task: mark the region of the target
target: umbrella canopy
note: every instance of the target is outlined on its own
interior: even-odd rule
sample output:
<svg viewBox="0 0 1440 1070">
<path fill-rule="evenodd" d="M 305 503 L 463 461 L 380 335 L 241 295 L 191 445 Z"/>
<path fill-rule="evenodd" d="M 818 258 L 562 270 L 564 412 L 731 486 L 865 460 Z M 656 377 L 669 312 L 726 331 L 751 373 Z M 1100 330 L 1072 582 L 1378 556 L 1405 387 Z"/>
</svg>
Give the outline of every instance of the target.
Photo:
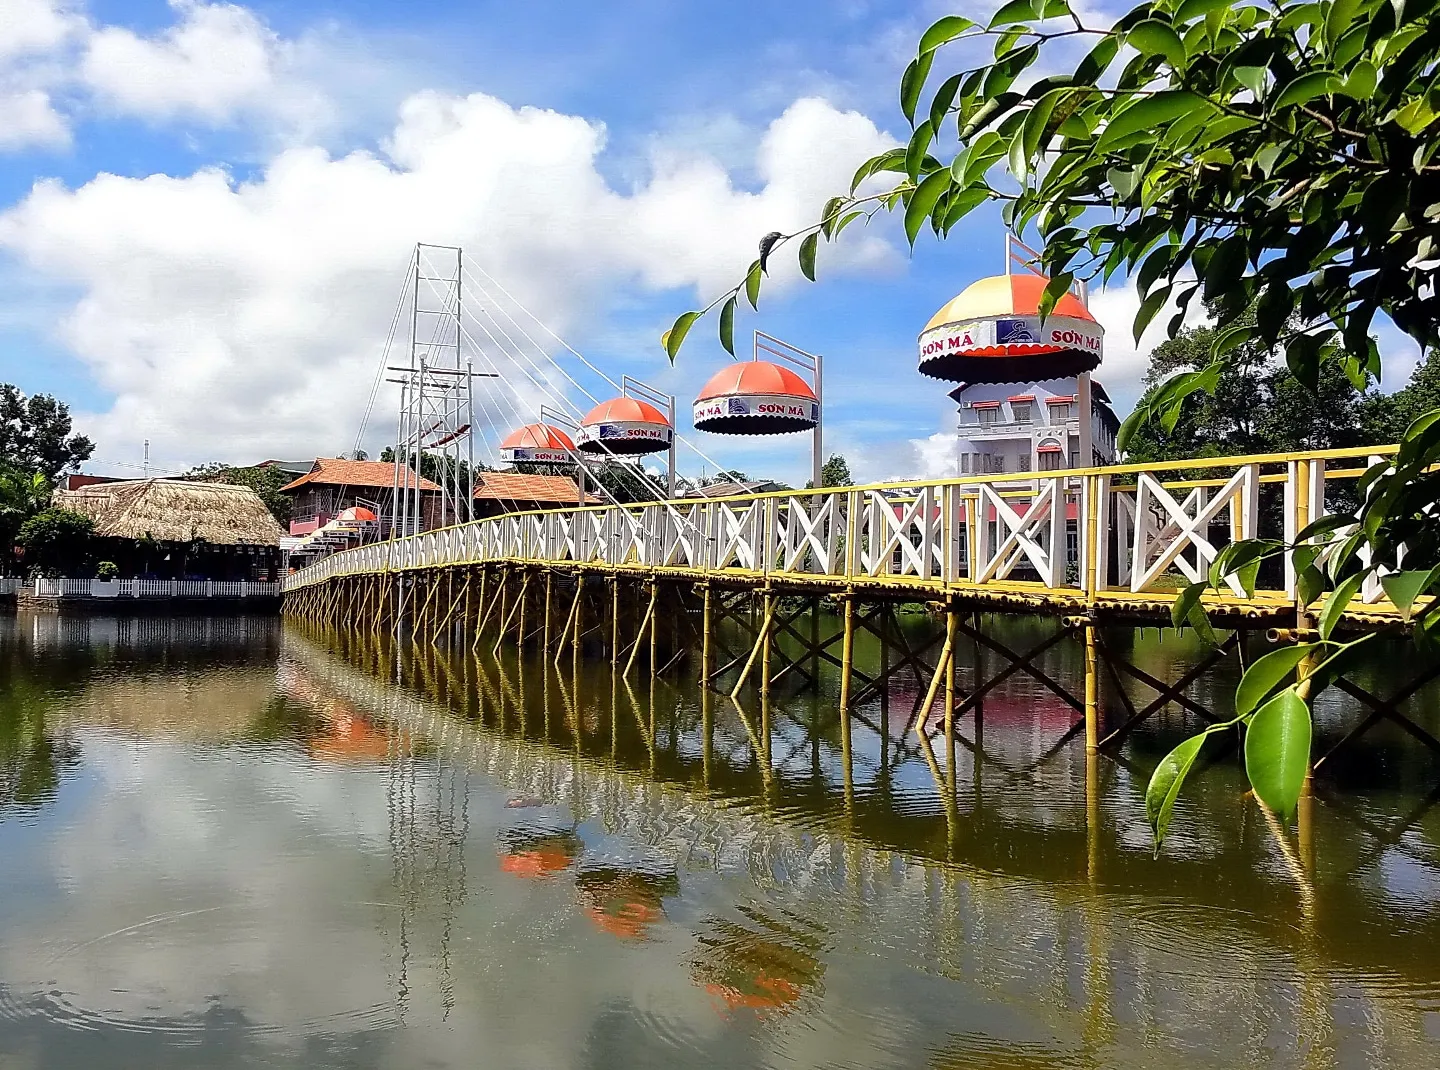
<svg viewBox="0 0 1440 1070">
<path fill-rule="evenodd" d="M 620 397 L 599 404 L 582 418 L 577 449 L 590 453 L 611 453 L 619 455 L 641 455 L 668 450 L 673 439 L 673 428 L 669 420 L 656 406 L 636 398 Z"/>
<path fill-rule="evenodd" d="M 507 436 L 498 446 L 502 460 L 512 463 L 534 463 L 557 464 L 573 463 L 575 444 L 564 431 L 546 423 L 532 423 L 520 427 Z"/>
<path fill-rule="evenodd" d="M 694 426 L 699 430 L 727 434 L 756 435 L 787 433 L 812 429 L 819 421 L 819 402 L 813 389 L 801 376 L 780 364 L 756 360 L 729 365 L 711 378 L 700 391 L 693 408 Z"/>
<path fill-rule="evenodd" d="M 341 521 L 356 522 L 375 522 L 377 518 L 375 513 L 370 509 L 359 506 L 354 506 L 346 509 L 340 513 L 337 519 Z"/>
<path fill-rule="evenodd" d="M 1073 376 L 1095 369 L 1101 362 L 1103 329 L 1079 298 L 1068 292 L 1060 297 L 1050 315 L 1041 321 L 1038 304 L 1049 279 L 1028 273 L 989 277 L 973 284 L 937 312 L 919 336 L 919 371 L 932 377 L 971 384 L 1038 381 Z"/>
</svg>

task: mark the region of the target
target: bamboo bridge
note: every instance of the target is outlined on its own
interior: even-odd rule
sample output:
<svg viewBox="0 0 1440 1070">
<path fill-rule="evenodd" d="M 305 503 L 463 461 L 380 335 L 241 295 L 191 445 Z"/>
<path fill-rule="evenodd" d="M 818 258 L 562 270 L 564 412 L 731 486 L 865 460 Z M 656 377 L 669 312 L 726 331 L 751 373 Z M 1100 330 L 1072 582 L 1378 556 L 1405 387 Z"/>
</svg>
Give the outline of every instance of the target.
<svg viewBox="0 0 1440 1070">
<path fill-rule="evenodd" d="M 1220 550 L 1231 541 L 1263 537 L 1288 543 L 1338 502 L 1359 500 L 1355 481 L 1395 450 L 1394 446 L 959 478 L 513 513 L 341 551 L 289 575 L 283 583 L 284 614 L 344 629 L 402 631 L 429 642 L 541 650 L 549 657 L 606 657 L 613 665 L 662 675 L 686 658 L 697 658 L 703 684 L 732 692 L 814 683 L 821 660 L 840 668 L 839 714 L 908 673 L 920 687 L 911 723 L 927 744 L 932 727 L 951 739 L 958 719 L 983 709 L 984 696 L 1017 672 L 1034 678 L 1075 712 L 1057 747 L 1082 734 L 1090 752 L 1115 744 L 1170 703 L 1211 722 L 1222 714 L 1187 696 L 1187 688 L 1227 658 L 1247 665 L 1256 636 L 1287 642 L 1308 627 L 1315 607 L 1304 605 L 1289 563 L 1270 562 L 1249 591 L 1233 576 L 1201 601 L 1223 638 L 1205 660 L 1174 681 L 1156 679 L 1106 646 L 1105 626 L 1169 625 L 1172 605 L 1186 584 L 1204 579 Z M 1338 686 L 1369 712 L 1342 745 L 1388 719 L 1439 754 L 1440 742 L 1399 708 L 1440 672 L 1428 668 L 1384 697 L 1343 679 Z M 1055 633 L 1029 650 L 1013 650 L 983 631 L 980 613 L 1042 614 L 1057 621 Z M 1348 604 L 1341 628 L 1373 631 L 1401 619 L 1373 576 Z M 912 646 L 895 619 L 897 605 L 927 602 L 946 622 L 928 643 Z M 1059 680 L 1037 666 L 1041 653 L 1067 640 L 1084 644 L 1083 680 Z M 986 651 L 994 673 L 960 693 L 955 662 L 961 646 Z M 876 635 L 886 656 L 878 672 L 864 673 L 853 664 L 854 636 L 860 628 Z M 821 638 L 820 614 L 823 602 L 834 602 L 844 625 Z M 1345 528 L 1318 538 L 1320 564 L 1350 534 Z M 1122 719 L 1112 725 L 1101 706 L 1102 678 Z M 745 640 L 733 650 L 726 641 L 739 632 Z"/>
</svg>

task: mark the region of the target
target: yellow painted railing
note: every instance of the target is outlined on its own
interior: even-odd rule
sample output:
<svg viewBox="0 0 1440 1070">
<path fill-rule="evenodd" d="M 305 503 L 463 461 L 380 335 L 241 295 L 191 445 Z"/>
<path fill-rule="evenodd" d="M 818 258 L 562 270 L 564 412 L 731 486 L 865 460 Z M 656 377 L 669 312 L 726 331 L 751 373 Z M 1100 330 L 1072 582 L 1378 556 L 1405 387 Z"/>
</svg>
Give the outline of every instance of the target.
<svg viewBox="0 0 1440 1070">
<path fill-rule="evenodd" d="M 1293 542 L 1297 532 L 1321 516 L 1369 466 L 1385 463 L 1396 447 L 1374 447 L 994 475 L 611 506 L 594 506 L 514 513 L 342 551 L 291 574 L 283 585 L 289 591 L 337 577 L 498 562 L 531 563 L 812 582 L 831 586 L 912 585 L 928 590 L 976 588 L 1083 602 L 1169 601 L 1185 582 L 1203 579 L 1220 548 L 1232 540 L 1260 537 Z M 1295 579 L 1290 569 L 1250 595 L 1232 578 L 1218 600 L 1267 611 L 1295 599 Z M 1378 578 L 1357 594 L 1358 607 L 1387 608 Z M 1339 544 L 1347 530 L 1324 536 L 1325 548 Z"/>
</svg>

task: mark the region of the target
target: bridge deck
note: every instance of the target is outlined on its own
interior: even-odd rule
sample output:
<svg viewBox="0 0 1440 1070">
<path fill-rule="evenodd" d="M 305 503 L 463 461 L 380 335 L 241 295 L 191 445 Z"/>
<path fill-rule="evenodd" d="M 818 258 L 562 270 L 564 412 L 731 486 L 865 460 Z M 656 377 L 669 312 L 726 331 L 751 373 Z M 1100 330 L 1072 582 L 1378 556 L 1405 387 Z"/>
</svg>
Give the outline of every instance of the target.
<svg viewBox="0 0 1440 1070">
<path fill-rule="evenodd" d="M 733 587 L 816 593 L 852 591 L 865 597 L 914 600 L 945 599 L 1022 612 L 1083 612 L 1152 619 L 1166 617 L 1183 586 L 1205 577 L 1220 548 L 1234 539 L 1265 538 L 1287 543 L 1338 500 L 1355 499 L 1354 481 L 1371 465 L 1383 463 L 1396 447 L 1375 447 L 927 481 L 514 513 L 339 552 L 286 577 L 287 593 L 338 578 L 492 564 L 557 567 L 571 572 L 632 573 Z M 1203 601 L 1215 615 L 1246 620 L 1282 618 L 1297 610 L 1294 571 L 1277 563 L 1260 587 L 1249 593 L 1233 578 Z M 1399 619 L 1374 576 L 1353 599 L 1346 617 L 1352 627 L 1378 627 Z M 1344 528 L 1318 539 L 1321 564 L 1352 531 Z"/>
</svg>

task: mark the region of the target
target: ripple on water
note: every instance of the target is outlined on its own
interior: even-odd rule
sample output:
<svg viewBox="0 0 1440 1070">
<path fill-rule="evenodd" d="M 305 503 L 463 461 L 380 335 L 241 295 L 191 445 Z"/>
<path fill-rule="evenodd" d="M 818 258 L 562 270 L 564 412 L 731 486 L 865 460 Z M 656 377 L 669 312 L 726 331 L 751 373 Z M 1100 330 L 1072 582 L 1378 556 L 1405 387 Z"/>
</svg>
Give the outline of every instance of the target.
<svg viewBox="0 0 1440 1070">
<path fill-rule="evenodd" d="M 222 1023 L 240 1022 L 251 1036 L 339 1034 L 373 1031 L 399 1024 L 394 993 L 272 1022 L 227 995 L 196 995 L 207 986 L 202 976 L 249 980 L 252 994 L 265 984 L 254 967 L 256 928 L 248 906 L 234 905 L 169 912 L 88 939 L 54 947 L 51 954 L 37 958 L 37 973 L 45 979 L 0 986 L 0 1020 L 23 1021 L 39 1019 L 71 1030 L 156 1035 L 177 1038 L 200 1035 Z M 103 976 L 88 963 L 80 975 L 89 987 L 59 979 L 76 976 L 71 967 L 79 960 L 100 952 L 123 951 L 116 961 L 146 963 L 158 958 L 193 967 L 193 974 L 177 973 L 172 987 L 156 983 L 153 977 L 116 978 L 109 963 Z M 358 901 L 338 903 L 329 908 L 331 937 L 342 942 L 357 925 L 373 931 L 376 911 L 391 914 L 400 910 L 397 904 Z M 309 990 L 333 995 L 341 986 L 311 944 L 295 949 L 287 967 L 324 971 Z"/>
</svg>

